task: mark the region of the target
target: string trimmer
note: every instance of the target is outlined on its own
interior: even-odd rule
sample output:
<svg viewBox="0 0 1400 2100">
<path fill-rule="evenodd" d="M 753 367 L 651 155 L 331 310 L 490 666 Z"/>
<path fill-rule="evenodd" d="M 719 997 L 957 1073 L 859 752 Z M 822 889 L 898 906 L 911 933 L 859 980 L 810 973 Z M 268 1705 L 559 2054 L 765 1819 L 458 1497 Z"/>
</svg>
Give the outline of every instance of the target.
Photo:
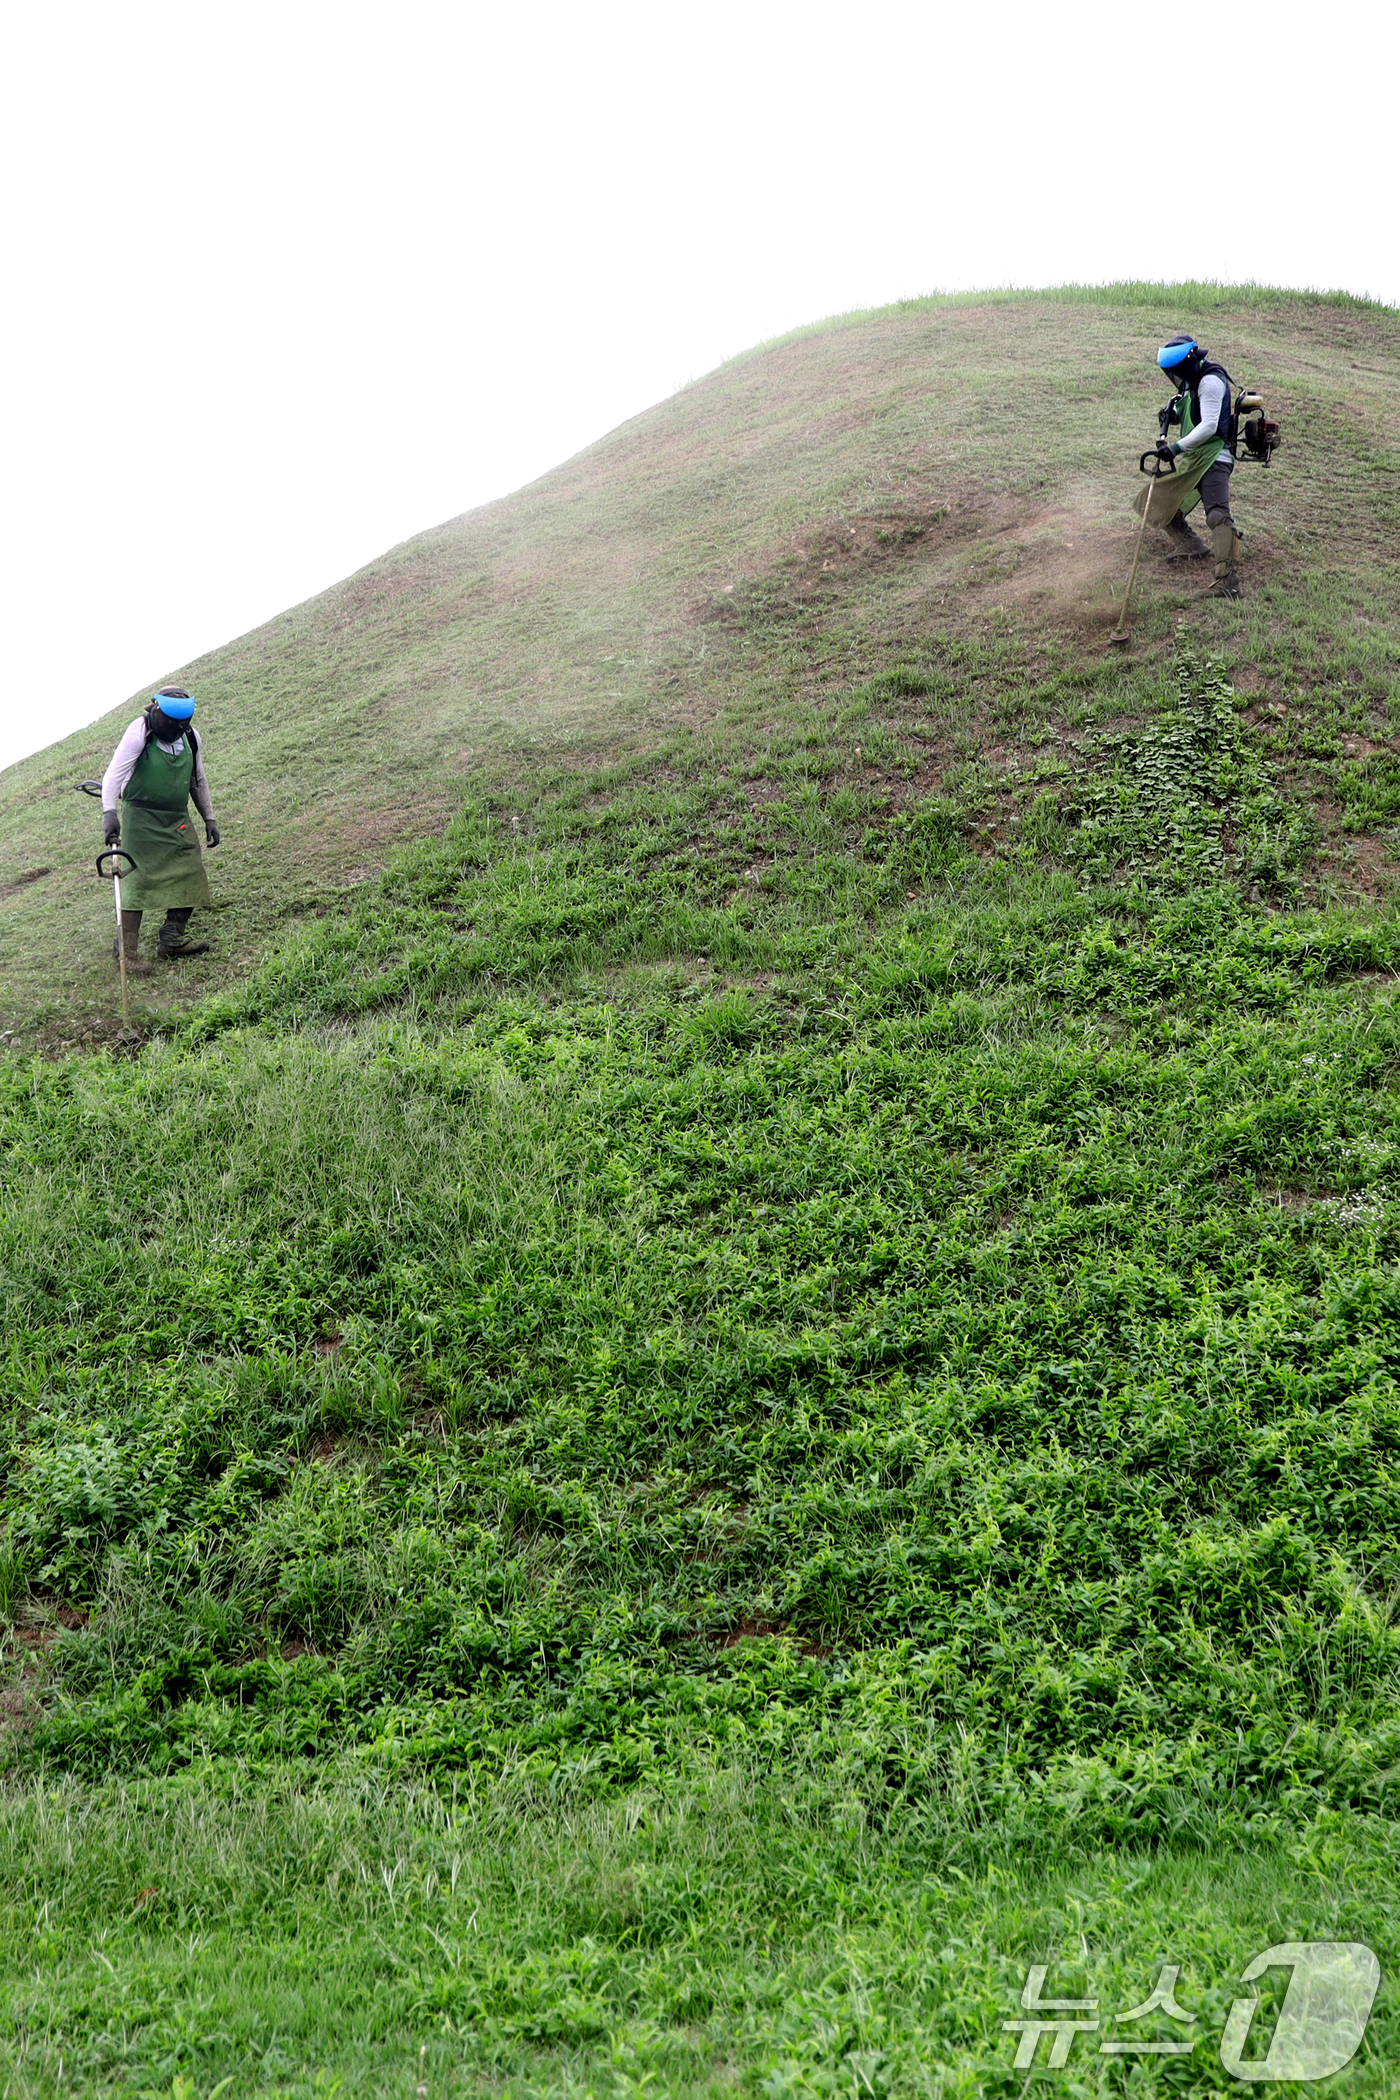
<svg viewBox="0 0 1400 2100">
<path fill-rule="evenodd" d="M 1145 501 L 1135 546 L 1133 559 L 1116 628 L 1107 639 L 1112 647 L 1126 645 L 1130 638 L 1127 622 L 1130 601 L 1138 567 L 1143 539 L 1151 505 L 1150 501 Z M 1175 461 L 1163 459 L 1156 450 L 1142 453 L 1139 462 L 1139 470 L 1155 479 L 1173 474 L 1175 470 Z"/>
<path fill-rule="evenodd" d="M 133 1034 L 130 1013 L 121 895 L 121 870 L 118 863 L 125 861 L 129 872 L 135 872 L 136 862 L 131 855 L 119 847 L 105 848 L 96 858 L 97 875 L 112 880 L 116 921 L 116 948 L 119 964 L 123 1025 L 124 1033 L 128 1036 Z M 86 781 L 78 784 L 78 791 L 101 798 L 101 782 Z"/>
</svg>

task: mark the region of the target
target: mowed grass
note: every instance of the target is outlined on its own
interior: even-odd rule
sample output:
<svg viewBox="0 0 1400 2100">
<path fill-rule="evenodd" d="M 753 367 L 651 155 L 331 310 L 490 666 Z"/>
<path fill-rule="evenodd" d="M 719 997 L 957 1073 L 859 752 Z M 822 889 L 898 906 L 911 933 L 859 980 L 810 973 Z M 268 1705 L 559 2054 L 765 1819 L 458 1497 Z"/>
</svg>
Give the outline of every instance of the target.
<svg viewBox="0 0 1400 2100">
<path fill-rule="evenodd" d="M 1292 375 L 1308 477 L 1241 480 L 1260 527 L 1245 603 L 1202 608 L 1150 567 L 1137 652 L 1099 654 L 1121 534 L 1111 460 L 1157 398 L 1128 355 L 1167 318 L 1131 286 L 1114 302 L 928 306 L 853 320 L 739 363 L 490 516 L 435 536 L 432 575 L 388 564 L 240 647 L 249 789 L 288 692 L 304 693 L 305 830 L 246 849 L 263 913 L 187 1001 L 141 987 L 139 1053 L 35 1055 L 93 1035 L 98 982 L 51 983 L 0 1064 L 0 1299 L 4 1310 L 2 2046 L 13 2093 L 587 2093 L 1224 2092 L 1219 2030 L 1250 1956 L 1287 1939 L 1359 1938 L 1393 1962 L 1397 1504 L 1396 662 L 1383 513 L 1393 318 L 1252 294 L 1211 310 Z M 1198 2020 L 1190 2060 L 1111 2060 L 1083 2036 L 1064 2070 L 1013 2068 L 1020 1987 L 1040 1960 L 1056 1995 L 1140 2005 L 1165 1962 Z M 376 749 L 418 844 L 336 873 L 340 813 L 364 814 Z M 513 700 L 478 737 L 444 671 L 518 649 Z M 1397 2056 L 1389 1980 L 1361 2055 L 1329 2090 L 1387 2093 Z M 1019 374 L 1045 423 L 1034 461 L 1005 444 L 1007 388 Z M 1101 465 L 1083 455 L 1085 354 L 1103 366 Z M 463 547 L 506 522 L 517 567 L 471 568 Z M 656 644 L 618 650 L 624 599 Z"/>
<path fill-rule="evenodd" d="M 1400 463 L 1400 335 L 1391 309 L 1258 288 L 1123 286 L 1093 292 L 919 301 L 827 323 L 741 357 L 618 429 L 526 490 L 419 536 L 320 597 L 178 671 L 197 690 L 225 843 L 213 857 L 215 959 L 139 988 L 143 1024 L 158 1027 L 218 982 L 237 979 L 293 926 L 352 897 L 398 843 L 440 830 L 474 771 L 527 770 L 565 749 L 595 760 L 621 748 L 653 753 L 682 723 L 700 727 L 754 696 L 752 635 L 715 614 L 717 601 L 797 580 L 806 696 L 828 706 L 911 639 L 942 634 L 981 643 L 1013 637 L 1050 672 L 1101 669 L 1132 544 L 1133 462 L 1154 435 L 1163 389 L 1151 358 L 1163 335 L 1198 324 L 1238 378 L 1264 387 L 1287 438 L 1274 469 L 1237 476 L 1251 595 L 1240 609 L 1194 607 L 1196 583 L 1148 554 L 1137 626 L 1144 658 L 1168 654 L 1178 618 L 1230 642 L 1234 670 L 1254 673 L 1278 705 L 1351 703 L 1392 676 L 1398 642 L 1395 472 Z M 135 701 L 6 773 L 0 787 L 0 1036 L 28 1047 L 111 1041 L 110 895 L 92 873 L 97 817 L 72 784 L 102 769 Z"/>
</svg>

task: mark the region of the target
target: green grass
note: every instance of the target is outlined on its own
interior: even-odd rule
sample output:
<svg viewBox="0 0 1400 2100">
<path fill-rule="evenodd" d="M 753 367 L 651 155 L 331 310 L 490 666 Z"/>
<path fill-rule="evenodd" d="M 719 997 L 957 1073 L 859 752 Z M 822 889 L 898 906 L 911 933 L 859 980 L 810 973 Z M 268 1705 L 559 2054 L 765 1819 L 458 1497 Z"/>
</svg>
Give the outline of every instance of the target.
<svg viewBox="0 0 1400 2100">
<path fill-rule="evenodd" d="M 931 315 L 951 308 L 1066 304 L 1078 309 L 1099 304 L 1117 309 L 1152 308 L 1155 312 L 1174 307 L 1188 317 L 1225 310 L 1232 314 L 1262 310 L 1295 313 L 1322 306 L 1392 318 L 1395 307 L 1341 290 L 1283 288 L 1254 283 L 1225 283 L 1218 280 L 1193 280 L 1169 284 L 1156 281 L 1118 280 L 1099 284 L 1072 283 L 1046 287 L 1003 286 L 953 292 L 935 292 L 871 309 L 853 309 L 766 340 L 728 361 L 732 364 L 762 355 L 775 348 L 835 330 L 863 327 L 886 316 Z"/>
<path fill-rule="evenodd" d="M 1296 1838 L 1256 1821 L 1246 1843 L 1142 1851 L 1076 1842 L 1072 1816 L 1052 1849 L 1032 1820 L 987 1822 L 969 1793 L 874 1824 L 861 1792 L 843 1792 L 796 1760 L 784 1772 L 732 1768 L 607 1802 L 558 1801 L 511 1783 L 442 1793 L 341 1773 L 311 1791 L 287 1781 L 46 1791 L 8 1805 L 0 1821 L 0 1930 L 21 1955 L 1 2024 L 14 2100 L 65 2093 L 311 2094 L 688 2095 L 1018 2095 L 1028 2086 L 1005 2031 L 1033 1960 L 1052 1964 L 1048 1995 L 1096 1998 L 1104 2021 L 1143 2002 L 1162 1963 L 1176 1964 L 1195 2052 L 1169 2066 L 1111 2064 L 1081 2035 L 1066 2073 L 1038 2072 L 1037 2092 L 1214 2094 L 1228 2089 L 1215 2043 L 1247 1960 L 1279 1937 L 1362 1938 L 1389 1966 L 1397 1949 L 1394 1833 L 1373 1821 L 1335 1815 Z M 1325 2090 L 1382 2095 L 1398 2037 L 1388 1985 L 1356 2064 Z"/>
<path fill-rule="evenodd" d="M 234 982 L 304 919 L 353 897 L 397 844 L 441 829 L 476 771 L 495 778 L 566 750 L 603 759 L 626 747 L 651 756 L 676 733 L 761 698 L 752 635 L 727 599 L 790 593 L 791 683 L 819 706 L 884 670 L 892 652 L 931 635 L 980 645 L 1019 638 L 1053 673 L 1099 671 L 1130 554 L 1133 463 L 1156 429 L 1155 345 L 1197 311 L 1210 314 L 1211 347 L 1283 417 L 1285 445 L 1273 470 L 1238 476 L 1251 595 L 1239 610 L 1201 612 L 1149 549 L 1136 624 L 1144 663 L 1169 655 L 1178 619 L 1229 639 L 1233 668 L 1258 675 L 1279 707 L 1368 715 L 1393 687 L 1397 630 L 1398 323 L 1390 308 L 1250 286 L 1132 286 L 911 302 L 819 326 L 720 368 L 512 497 L 426 532 L 305 605 L 179 671 L 197 692 L 225 843 L 213 857 L 216 957 L 200 974 L 169 970 L 138 991 L 143 1026 L 160 1029 L 218 982 Z M 113 1039 L 108 892 L 91 873 L 96 817 L 71 786 L 103 766 L 134 701 L 0 779 L 0 1040 L 55 1049 Z M 1347 733 L 1375 742 L 1375 720 L 1349 720 Z"/>
<path fill-rule="evenodd" d="M 967 852 L 977 805 L 925 801 L 877 831 L 852 799 L 793 790 L 726 830 L 714 817 L 722 782 L 608 798 L 587 778 L 511 820 L 480 803 L 356 917 L 336 919 L 136 1067 L 10 1067 L 6 1120 L 11 1550 L 38 1591 L 95 1613 L 54 1655 L 59 1705 L 33 1724 L 22 1754 L 90 1772 L 391 1736 L 397 1757 L 633 1778 L 702 1744 L 879 1710 L 892 1737 L 970 1728 L 1030 1773 L 1061 1752 L 1172 1761 L 1203 1787 L 1311 1783 L 1324 1802 L 1389 1800 L 1394 1557 L 1395 1055 L 1392 923 L 1246 901 L 1264 851 L 1286 898 L 1291 818 L 1211 675 L 1186 667 L 1180 702 L 1057 825 L 1060 871 L 1010 841 L 989 867 Z M 920 1757 L 891 1751 L 884 1784 L 923 1785 Z M 390 1008 L 391 1018 L 316 1037 L 303 1028 Z M 1119 836 L 1122 883 L 1077 885 L 1076 864 L 1102 877 Z M 1024 819 L 1044 852 L 1044 797 Z"/>
<path fill-rule="evenodd" d="M 1248 1958 L 1285 1938 L 1361 1938 L 1393 1964 L 1400 1409 L 1395 637 L 1380 509 L 1358 531 L 1354 479 L 1380 476 L 1396 440 L 1383 392 L 1342 372 L 1393 355 L 1386 315 L 1239 300 L 1315 390 L 1310 484 L 1252 483 L 1272 535 L 1243 606 L 1186 609 L 1161 576 L 1145 594 L 1136 655 L 1097 655 L 1062 567 L 1094 516 L 1071 492 L 1074 329 L 1119 329 L 1114 306 L 888 313 L 727 372 L 518 502 L 516 547 L 563 565 L 514 629 L 486 611 L 452 634 L 557 649 L 591 520 L 613 518 L 618 563 L 648 516 L 658 552 L 628 616 L 657 621 L 645 692 L 532 717 L 528 649 L 512 707 L 437 791 L 441 813 L 374 878 L 343 883 L 320 853 L 290 900 L 271 844 L 255 874 L 280 912 L 183 999 L 147 997 L 140 1051 L 42 1054 L 94 1027 L 83 987 L 26 1021 L 0 1067 L 0 1304 L 8 1406 L 0 1423 L 0 1596 L 10 1627 L 0 1691 L 0 2042 L 11 2093 L 381 2093 L 1219 2093 L 1218 2030 Z M 1004 2022 L 1033 1961 L 1120 2010 L 1175 1961 L 1203 2036 L 1190 2061 L 1013 2072 Z M 432 678 L 434 591 L 482 592 L 448 532 L 378 643 L 422 689 L 423 740 L 390 751 L 403 794 L 463 728 Z M 249 714 L 271 736 L 278 682 L 305 676 L 307 728 L 361 673 L 317 660 L 336 594 L 241 650 Z M 778 486 L 763 483 L 856 342 L 884 425 L 854 419 Z M 1032 464 L 1000 450 L 1002 370 L 1034 350 L 1049 436 Z M 979 510 L 948 468 L 859 503 L 930 414 L 955 465 L 989 469 Z M 333 827 L 356 747 L 328 718 L 302 793 Z M 1329 2090 L 1388 2092 L 1397 2050 L 1388 1982 L 1362 2056 Z M 920 377 L 956 346 L 982 358 L 924 408 Z M 714 467 L 744 422 L 766 468 Z"/>
<path fill-rule="evenodd" d="M 395 1935 L 306 1895 L 305 1936 L 330 1935 L 289 2040 L 278 1966 L 257 1950 L 273 1916 L 219 1931 L 203 1966 L 177 1953 L 197 1905 L 151 1912 L 138 1929 L 168 1950 L 118 2022 L 142 2077 L 231 2076 L 251 2090 L 320 2069 L 378 2091 L 399 2058 L 430 2046 L 435 2077 L 491 2075 L 503 2090 L 1001 2090 L 993 1978 L 1029 1943 L 1015 1920 L 1055 1876 L 1096 1887 L 1163 1876 L 1162 1925 L 1221 1951 L 1221 1921 L 1297 1914 L 1290 1849 L 1349 1832 L 1368 1858 L 1394 1815 L 1396 936 L 1389 916 L 1320 910 L 1299 898 L 1308 840 L 1285 780 L 1218 674 L 1187 655 L 1138 732 L 1105 729 L 1073 790 L 1053 757 L 894 812 L 840 783 L 828 741 L 786 736 L 747 768 L 628 764 L 479 793 L 435 842 L 134 1066 L 11 1062 L 5 1077 L 9 1583 L 28 1599 L 11 1737 L 15 1773 L 97 1788 L 69 1795 L 99 1859 L 137 1774 L 199 1817 L 231 1787 L 263 1803 L 268 1845 L 295 1847 L 300 1817 L 364 1862 L 345 1793 L 311 1775 L 359 1759 L 372 1787 L 397 1771 L 431 1825 L 463 1788 L 534 1826 L 618 1796 L 669 1827 L 695 1790 L 748 1790 L 761 1822 L 805 1772 L 807 1814 L 823 1826 L 838 1806 L 884 1896 L 860 1945 L 881 1980 L 862 2018 L 831 1994 L 848 1911 L 826 1865 L 818 1918 L 761 1893 L 810 1839 L 767 1835 L 741 1881 L 751 1936 L 738 1933 L 706 1869 L 708 1834 L 670 1863 L 714 1921 L 706 2021 L 675 2014 L 672 1952 L 639 1996 L 624 1950 L 582 1928 L 580 1945 L 543 1874 L 490 1966 L 500 2003 L 554 2005 L 549 2033 L 499 2023 L 482 1997 L 461 2039 L 432 1994 L 452 1998 L 452 1941 L 427 1937 L 418 1997 L 363 1984 Z M 970 1951 L 941 1997 L 908 1966 L 923 1887 L 907 1832 L 939 1872 L 1010 1874 L 1018 1893 L 935 1914 L 930 1937 Z M 908 663 L 865 698 L 884 766 L 915 752 L 937 673 Z M 116 2080 L 115 2008 L 122 1970 L 86 1982 L 92 2076 Z M 202 2007 L 237 1944 L 237 1977 L 209 2002 L 205 2051 L 157 2010 L 160 1990 Z M 558 1978 L 580 1959 L 609 2009 L 586 2015 Z M 1265 1864 L 1204 1863 L 1245 1841 L 1264 1844 Z M 42 2016 L 79 2047 L 79 2016 Z"/>
</svg>

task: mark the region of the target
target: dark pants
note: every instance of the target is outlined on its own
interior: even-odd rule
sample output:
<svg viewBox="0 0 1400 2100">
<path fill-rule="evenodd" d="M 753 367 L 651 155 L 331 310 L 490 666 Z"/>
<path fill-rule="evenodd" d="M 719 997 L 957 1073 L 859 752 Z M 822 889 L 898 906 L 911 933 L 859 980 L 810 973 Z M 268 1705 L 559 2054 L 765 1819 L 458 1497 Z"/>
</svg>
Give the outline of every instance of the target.
<svg viewBox="0 0 1400 2100">
<path fill-rule="evenodd" d="M 1217 459 L 1202 477 L 1198 485 L 1207 525 L 1212 529 L 1220 525 L 1233 523 L 1230 505 L 1230 486 L 1232 467 Z"/>
</svg>

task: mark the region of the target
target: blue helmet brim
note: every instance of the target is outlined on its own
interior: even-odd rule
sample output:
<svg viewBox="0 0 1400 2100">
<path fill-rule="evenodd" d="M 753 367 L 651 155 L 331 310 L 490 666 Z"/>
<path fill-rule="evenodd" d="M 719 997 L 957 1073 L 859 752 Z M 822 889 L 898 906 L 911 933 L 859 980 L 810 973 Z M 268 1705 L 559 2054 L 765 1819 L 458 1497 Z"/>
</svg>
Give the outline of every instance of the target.
<svg viewBox="0 0 1400 2100">
<path fill-rule="evenodd" d="M 153 696 L 156 703 L 169 720 L 189 720 L 195 712 L 195 702 L 192 696 L 180 696 L 157 691 Z"/>
<path fill-rule="evenodd" d="M 1157 362 L 1164 371 L 1170 372 L 1179 368 L 1199 348 L 1193 340 L 1188 338 L 1174 341 L 1163 346 L 1157 353 Z"/>
</svg>

